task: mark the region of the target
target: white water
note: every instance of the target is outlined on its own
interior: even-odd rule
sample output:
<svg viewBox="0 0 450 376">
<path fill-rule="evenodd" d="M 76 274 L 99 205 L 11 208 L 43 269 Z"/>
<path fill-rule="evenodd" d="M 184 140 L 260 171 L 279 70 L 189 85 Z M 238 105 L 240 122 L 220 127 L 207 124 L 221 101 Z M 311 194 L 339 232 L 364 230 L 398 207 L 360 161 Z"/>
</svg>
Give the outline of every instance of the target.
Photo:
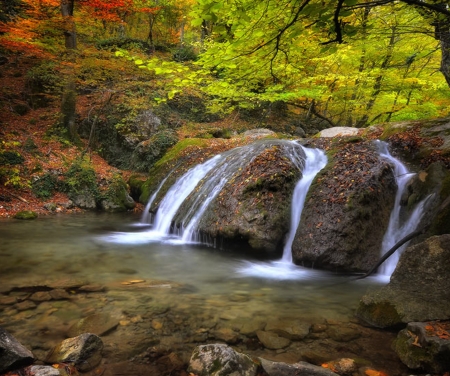
<svg viewBox="0 0 450 376">
<path fill-rule="evenodd" d="M 300 221 L 306 197 L 311 184 L 318 172 L 326 166 L 327 162 L 327 158 L 323 150 L 306 148 L 302 147 L 306 157 L 301 179 L 298 182 L 294 190 L 291 208 L 291 215 L 290 228 L 284 248 L 281 260 L 273 262 L 261 262 L 257 263 L 253 262 L 245 262 L 244 265 L 237 270 L 239 274 L 247 276 L 262 277 L 269 279 L 285 280 L 288 279 L 310 279 L 316 277 L 317 272 L 313 270 L 297 266 L 292 263 L 292 246 Z"/>
<path fill-rule="evenodd" d="M 170 176 L 170 172 L 161 182 L 154 193 L 153 193 L 145 207 L 141 218 L 141 223 L 150 223 L 151 221 L 151 214 L 149 211 L 151 206 L 157 195 L 169 176 Z"/>
<path fill-rule="evenodd" d="M 323 150 L 306 148 L 302 147 L 304 152 L 305 152 L 306 158 L 305 164 L 302 173 L 302 177 L 296 185 L 294 190 L 291 208 L 291 214 L 290 229 L 283 251 L 283 255 L 281 261 L 288 263 L 292 263 L 292 244 L 300 222 L 301 214 L 303 210 L 305 200 L 310 186 L 317 173 L 325 167 L 327 163 L 327 158 Z"/>
<path fill-rule="evenodd" d="M 415 230 L 421 219 L 427 197 L 419 203 L 408 218 L 402 223 L 400 215 L 402 206 L 400 201 L 409 181 L 415 174 L 408 171 L 407 167 L 403 165 L 400 161 L 392 156 L 389 152 L 387 144 L 384 142 L 378 141 L 379 148 L 381 157 L 389 160 L 394 165 L 394 173 L 396 180 L 398 186 L 393 209 L 392 209 L 388 226 L 382 242 L 381 255 L 383 255 L 388 251 L 400 240 L 407 235 Z M 378 273 L 387 276 L 391 276 L 395 269 L 401 253 L 406 249 L 408 242 L 401 247 L 380 266 Z"/>
<path fill-rule="evenodd" d="M 174 216 L 183 202 L 190 193 L 195 189 L 198 184 L 206 175 L 210 171 L 218 164 L 222 156 L 218 155 L 201 164 L 198 165 L 191 169 L 176 182 L 169 190 L 161 202 L 156 215 L 154 225 L 154 231 L 162 235 L 168 235 L 170 231 L 170 227 Z"/>
</svg>

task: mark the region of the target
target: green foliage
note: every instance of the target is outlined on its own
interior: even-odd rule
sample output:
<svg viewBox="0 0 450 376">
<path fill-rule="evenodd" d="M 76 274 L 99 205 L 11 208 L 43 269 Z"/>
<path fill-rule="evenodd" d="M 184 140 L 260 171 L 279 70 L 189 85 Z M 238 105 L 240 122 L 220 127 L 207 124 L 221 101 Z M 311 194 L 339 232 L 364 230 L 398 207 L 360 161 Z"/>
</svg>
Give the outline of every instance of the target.
<svg viewBox="0 0 450 376">
<path fill-rule="evenodd" d="M 0 167 L 0 181 L 4 182 L 5 187 L 6 186 L 10 185 L 16 189 L 25 189 L 30 187 L 30 182 L 20 176 L 20 170 L 16 168 L 2 167 Z"/>
<path fill-rule="evenodd" d="M 95 197 L 99 197 L 100 193 L 97 184 L 95 171 L 92 167 L 89 162 L 81 158 L 75 161 L 70 167 L 68 171 L 64 175 L 64 183 L 63 190 L 67 193 L 69 197 L 73 197 L 87 190 L 92 193 Z"/>
<path fill-rule="evenodd" d="M 32 182 L 32 191 L 38 198 L 42 199 L 46 199 L 51 198 L 55 191 L 58 191 L 60 185 L 56 176 L 50 173 L 47 173 Z"/>
<path fill-rule="evenodd" d="M 188 148 L 193 146 L 197 146 L 201 148 L 208 146 L 208 141 L 203 139 L 195 138 L 187 138 L 189 139 L 184 139 L 180 141 L 174 146 L 170 149 L 167 152 L 164 156 L 155 163 L 155 169 L 165 164 L 178 159 L 179 155 Z"/>
<path fill-rule="evenodd" d="M 121 37 L 115 37 L 107 39 L 96 41 L 96 47 L 99 49 L 111 49 L 113 50 L 119 48 L 128 50 L 145 52 L 149 52 L 150 46 L 146 41 L 139 39 L 135 38 Z"/>
<path fill-rule="evenodd" d="M 2 166 L 9 165 L 9 166 L 21 164 L 25 161 L 25 158 L 19 153 L 15 151 L 12 151 L 7 150 L 3 151 L 0 151 L 0 166 Z"/>
<path fill-rule="evenodd" d="M 30 89 L 34 92 L 44 93 L 51 94 L 56 93 L 61 87 L 61 77 L 59 73 L 56 68 L 57 66 L 55 62 L 43 60 L 41 63 L 35 66 L 28 71 L 26 76 L 27 80 L 27 84 Z"/>
<path fill-rule="evenodd" d="M 183 45 L 179 47 L 173 52 L 173 60 L 177 62 L 196 61 L 198 56 L 193 47 L 187 45 Z"/>
</svg>

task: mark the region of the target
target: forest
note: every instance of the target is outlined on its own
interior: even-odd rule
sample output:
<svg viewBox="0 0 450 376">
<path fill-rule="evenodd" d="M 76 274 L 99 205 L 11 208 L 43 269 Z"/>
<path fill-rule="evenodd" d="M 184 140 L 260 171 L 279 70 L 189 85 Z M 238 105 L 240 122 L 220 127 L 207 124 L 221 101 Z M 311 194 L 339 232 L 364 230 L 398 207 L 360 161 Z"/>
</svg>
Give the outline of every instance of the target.
<svg viewBox="0 0 450 376">
<path fill-rule="evenodd" d="M 0 0 L 0 305 L 0 375 L 160 375 L 197 376 L 219 374 L 263 376 L 320 375 L 363 376 L 450 375 L 450 305 L 450 5 L 445 0 Z M 16 363 L 3 355 L 23 346 Z M 64 353 L 66 343 L 82 353 Z"/>
<path fill-rule="evenodd" d="M 159 138 L 163 152 L 178 139 L 189 137 L 229 136 L 256 127 L 265 127 L 287 135 L 312 135 L 322 129 L 334 126 L 363 127 L 383 123 L 441 118 L 449 115 L 450 55 L 450 11 L 447 4 L 438 0 L 371 1 L 345 0 L 319 2 L 314 0 L 254 1 L 168 0 L 39 0 L 7 0 L 0 2 L 0 42 L 3 84 L 1 94 L 3 138 L 1 152 L 13 152 L 26 141 L 10 135 L 9 129 L 28 122 L 28 133 L 59 137 L 70 145 L 97 152 L 110 164 L 124 170 L 147 171 L 158 158 L 144 158 L 146 166 L 127 163 L 129 155 L 120 147 L 121 158 L 107 140 L 116 132 L 121 137 L 141 141 L 146 139 L 134 125 L 141 116 L 157 119 L 147 132 L 169 130 Z M 1 169 L 2 185 L 22 189 L 32 187 L 27 172 L 18 164 L 7 162 Z"/>
</svg>

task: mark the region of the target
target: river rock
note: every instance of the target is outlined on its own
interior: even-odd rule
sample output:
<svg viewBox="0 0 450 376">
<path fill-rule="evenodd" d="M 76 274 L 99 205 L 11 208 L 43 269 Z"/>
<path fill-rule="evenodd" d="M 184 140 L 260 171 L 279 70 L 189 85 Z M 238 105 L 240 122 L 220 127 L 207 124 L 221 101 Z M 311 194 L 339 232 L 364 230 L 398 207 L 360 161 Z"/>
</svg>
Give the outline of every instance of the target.
<svg viewBox="0 0 450 376">
<path fill-rule="evenodd" d="M 329 159 L 328 165 L 319 173 L 311 186 L 303 209 L 301 222 L 292 245 L 292 253 L 295 264 L 344 272 L 369 271 L 376 263 L 380 256 L 380 246 L 389 221 L 390 214 L 395 201 L 396 184 L 391 164 L 380 157 L 373 143 L 369 141 L 354 142 L 354 140 L 345 139 L 330 146 L 325 139 L 317 139 L 311 145 L 326 148 L 333 146 L 335 150 Z"/>
<path fill-rule="evenodd" d="M 196 192 L 202 192 L 202 188 L 212 184 L 214 188 L 223 183 L 222 179 L 227 179 L 221 191 L 214 197 L 199 221 L 198 228 L 205 239 L 217 239 L 216 243 L 223 247 L 232 249 L 238 247 L 242 250 L 252 250 L 262 253 L 273 253 L 280 250 L 285 236 L 289 229 L 291 201 L 295 185 L 300 178 L 305 156 L 301 146 L 291 141 L 273 140 L 261 140 L 223 155 L 224 165 L 232 174 L 225 178 L 224 169 L 214 169 L 203 179 L 201 185 L 196 187 Z M 175 218 L 175 223 L 189 222 L 190 216 L 197 210 L 190 210 L 191 206 L 195 204 L 197 195 L 191 195 L 184 202 Z M 289 156 L 295 152 L 299 156 L 293 163 Z M 198 206 L 205 201 L 204 196 L 198 201 Z M 232 168 L 231 172 L 228 167 Z"/>
<path fill-rule="evenodd" d="M 351 136 L 357 136 L 360 130 L 359 128 L 349 127 L 331 127 L 333 128 L 328 128 L 323 130 L 319 133 L 319 137 L 334 137 Z"/>
<path fill-rule="evenodd" d="M 402 255 L 388 285 L 367 294 L 361 300 L 357 312 L 357 316 L 373 326 L 382 327 L 389 327 L 419 321 L 443 320 L 450 319 L 450 234 L 428 238 L 424 242 L 408 247 Z"/>
<path fill-rule="evenodd" d="M 302 322 L 301 320 L 285 318 L 280 318 L 276 319 L 273 319 L 268 322 L 265 328 L 265 331 L 274 332 L 283 337 L 293 340 L 300 340 L 306 337 L 310 333 L 311 325 L 307 323 Z"/>
<path fill-rule="evenodd" d="M 259 357 L 261 367 L 268 376 L 336 376 L 337 374 L 325 368 L 318 366 L 313 365 L 305 362 L 300 362 L 293 364 L 288 364 L 280 362 L 273 362 Z"/>
<path fill-rule="evenodd" d="M 448 324 L 444 327 L 443 323 L 436 322 L 432 323 L 414 322 L 408 324 L 407 328 L 399 332 L 398 336 L 394 343 L 394 348 L 402 362 L 411 369 L 420 369 L 435 374 L 441 374 L 450 371 L 450 338 L 449 334 L 450 326 Z"/>
<path fill-rule="evenodd" d="M 229 346 L 221 344 L 200 345 L 194 350 L 189 363 L 188 372 L 191 372 L 199 376 L 226 376 L 230 375 L 241 376 L 255 376 L 257 373 L 257 365 L 253 362 L 251 358 L 244 354 L 236 352 Z"/>
<path fill-rule="evenodd" d="M 0 327 L 0 374 L 7 372 L 7 371 L 26 366 L 33 363 L 35 359 L 31 351 L 26 348 L 14 337 L 7 331 Z"/>
<path fill-rule="evenodd" d="M 103 343 L 99 336 L 89 333 L 85 333 L 81 335 L 73 338 L 69 338 L 63 341 L 52 349 L 46 357 L 45 362 L 50 363 L 72 363 L 80 372 L 86 372 L 95 368 L 101 361 L 102 357 Z"/>
<path fill-rule="evenodd" d="M 291 341 L 289 339 L 282 337 L 277 334 L 272 332 L 262 331 L 261 330 L 256 332 L 257 336 L 260 341 L 264 346 L 265 347 L 269 349 L 282 349 L 290 345 Z"/>
<path fill-rule="evenodd" d="M 339 325 L 333 325 L 328 328 L 327 333 L 330 338 L 338 342 L 349 342 L 358 338 L 362 335 L 361 334 L 357 329 L 348 327 L 344 327 Z"/>
<path fill-rule="evenodd" d="M 110 315 L 106 313 L 98 313 L 86 317 L 80 320 L 71 326 L 68 331 L 67 335 L 70 337 L 74 337 L 79 335 L 83 333 L 92 333 L 100 336 L 105 334 L 119 325 L 119 319 L 115 318 Z"/>
<path fill-rule="evenodd" d="M 61 376 L 61 374 L 58 369 L 51 366 L 38 365 L 34 365 L 29 367 L 28 367 L 27 371 L 30 373 L 26 373 L 35 376 Z"/>
</svg>

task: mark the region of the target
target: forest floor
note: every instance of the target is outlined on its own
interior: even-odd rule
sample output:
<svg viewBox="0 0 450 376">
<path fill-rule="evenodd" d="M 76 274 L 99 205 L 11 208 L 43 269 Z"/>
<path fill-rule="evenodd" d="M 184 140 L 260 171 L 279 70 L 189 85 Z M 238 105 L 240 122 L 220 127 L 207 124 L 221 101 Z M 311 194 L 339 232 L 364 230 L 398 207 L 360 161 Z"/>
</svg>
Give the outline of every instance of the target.
<svg viewBox="0 0 450 376">
<path fill-rule="evenodd" d="M 46 209 L 44 205 L 51 202 L 57 204 L 56 212 L 81 212 L 78 208 L 67 208 L 65 204 L 70 200 L 64 193 L 58 192 L 48 199 L 38 198 L 33 192 L 31 185 L 35 174 L 50 171 L 56 174 L 66 171 L 73 162 L 84 154 L 88 153 L 98 180 L 107 180 L 115 174 L 120 173 L 126 182 L 132 171 L 122 171 L 109 165 L 105 160 L 96 153 L 87 149 L 87 140 L 82 140 L 83 146 L 76 146 L 55 135 L 51 135 L 51 130 L 57 122 L 60 109 L 60 104 L 58 100 L 50 101 L 49 105 L 43 108 L 32 108 L 26 100 L 27 94 L 27 72 L 37 62 L 27 57 L 20 57 L 3 65 L 0 74 L 1 87 L 0 92 L 0 151 L 7 151 L 19 153 L 24 159 L 22 163 L 8 167 L 8 173 L 0 164 L 0 217 L 12 217 L 18 212 L 26 210 L 34 211 L 39 215 L 46 215 L 55 213 Z M 77 102 L 77 113 L 84 113 L 88 110 L 82 107 L 89 104 L 89 99 L 84 96 L 80 95 Z M 135 210 L 140 211 L 143 206 L 138 204 Z"/>
</svg>

